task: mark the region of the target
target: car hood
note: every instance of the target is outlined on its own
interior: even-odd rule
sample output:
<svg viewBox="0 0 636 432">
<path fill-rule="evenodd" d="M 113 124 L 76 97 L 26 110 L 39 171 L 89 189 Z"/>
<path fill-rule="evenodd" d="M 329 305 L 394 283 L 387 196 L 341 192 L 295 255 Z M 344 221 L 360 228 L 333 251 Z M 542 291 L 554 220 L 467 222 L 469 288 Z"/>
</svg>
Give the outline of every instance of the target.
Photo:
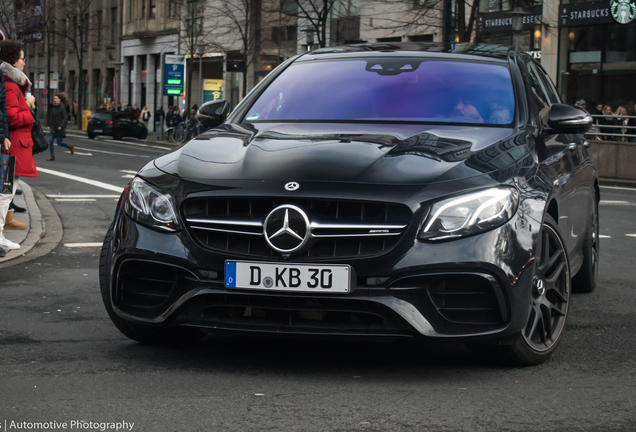
<svg viewBox="0 0 636 432">
<path fill-rule="evenodd" d="M 393 184 L 428 183 L 461 179 L 510 168 L 521 155 L 527 153 L 526 139 L 522 139 L 510 128 L 462 126 L 410 125 L 271 123 L 252 124 L 227 124 L 206 133 L 154 161 L 155 166 L 163 172 L 196 182 L 207 182 L 217 180 L 253 180 L 320 181 Z M 497 145 L 505 142 L 513 145 Z M 517 152 L 510 155 L 511 148 Z"/>
</svg>

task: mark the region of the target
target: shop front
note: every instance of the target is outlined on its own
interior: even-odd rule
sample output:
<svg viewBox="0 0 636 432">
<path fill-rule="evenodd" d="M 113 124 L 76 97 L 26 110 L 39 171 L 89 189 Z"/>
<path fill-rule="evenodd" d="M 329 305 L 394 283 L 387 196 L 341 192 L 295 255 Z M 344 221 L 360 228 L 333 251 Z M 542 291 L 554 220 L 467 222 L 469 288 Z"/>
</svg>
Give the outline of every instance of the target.
<svg viewBox="0 0 636 432">
<path fill-rule="evenodd" d="M 559 25 L 559 89 L 566 102 L 571 104 L 580 99 L 586 100 L 588 110 L 598 104 L 609 105 L 614 112 L 618 106 L 625 106 L 628 110 L 633 107 L 636 97 L 636 0 L 584 2 L 574 2 L 565 0 L 561 3 Z"/>
</svg>

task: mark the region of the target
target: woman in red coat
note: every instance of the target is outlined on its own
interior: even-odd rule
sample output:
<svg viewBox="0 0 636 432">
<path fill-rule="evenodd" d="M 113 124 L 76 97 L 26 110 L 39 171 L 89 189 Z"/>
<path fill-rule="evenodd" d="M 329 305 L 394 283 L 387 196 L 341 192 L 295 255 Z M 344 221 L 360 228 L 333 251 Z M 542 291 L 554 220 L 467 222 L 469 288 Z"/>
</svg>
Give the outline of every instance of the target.
<svg viewBox="0 0 636 432">
<path fill-rule="evenodd" d="M 0 69 L 4 77 L 6 96 L 7 114 L 10 131 L 10 137 L 11 145 L 8 152 L 16 158 L 14 188 L 11 194 L 0 194 L 0 248 L 9 249 L 18 249 L 20 245 L 10 241 L 4 237 L 3 230 L 9 205 L 15 193 L 18 178 L 22 176 L 29 177 L 34 177 L 38 176 L 32 153 L 32 145 L 31 130 L 33 123 L 33 119 L 25 98 L 25 92 L 31 84 L 23 71 L 25 64 L 24 52 L 21 44 L 11 40 L 0 41 Z"/>
</svg>

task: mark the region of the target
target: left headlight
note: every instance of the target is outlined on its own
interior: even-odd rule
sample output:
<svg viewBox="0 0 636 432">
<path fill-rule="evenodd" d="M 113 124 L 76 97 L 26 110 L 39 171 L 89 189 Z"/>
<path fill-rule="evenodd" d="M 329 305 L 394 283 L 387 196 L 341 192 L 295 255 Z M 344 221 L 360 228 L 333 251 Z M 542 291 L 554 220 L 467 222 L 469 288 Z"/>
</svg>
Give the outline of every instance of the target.
<svg viewBox="0 0 636 432">
<path fill-rule="evenodd" d="M 152 185 L 137 176 L 130 184 L 127 196 L 124 202 L 124 210 L 127 215 L 139 223 L 148 227 L 165 231 L 175 232 L 179 230 L 179 224 L 176 215 L 174 202 L 172 196 L 164 192 L 156 186 Z"/>
<path fill-rule="evenodd" d="M 473 193 L 440 201 L 433 205 L 418 235 L 420 240 L 438 240 L 449 239 L 466 236 L 489 230 L 506 223 L 515 214 L 518 204 L 518 192 L 515 188 L 501 187 Z"/>
</svg>

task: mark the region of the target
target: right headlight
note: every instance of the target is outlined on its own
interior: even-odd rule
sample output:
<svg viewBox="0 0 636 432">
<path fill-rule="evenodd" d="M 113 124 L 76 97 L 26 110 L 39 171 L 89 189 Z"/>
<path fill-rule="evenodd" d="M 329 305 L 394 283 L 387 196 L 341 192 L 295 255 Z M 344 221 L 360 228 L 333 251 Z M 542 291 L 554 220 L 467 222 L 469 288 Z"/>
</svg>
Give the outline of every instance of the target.
<svg viewBox="0 0 636 432">
<path fill-rule="evenodd" d="M 499 187 L 447 199 L 434 204 L 418 235 L 419 240 L 438 240 L 449 239 L 471 235 L 492 229 L 505 223 L 515 214 L 518 204 L 518 190 L 508 187 Z"/>
<path fill-rule="evenodd" d="M 179 224 L 176 215 L 174 202 L 172 196 L 166 193 L 157 187 L 136 176 L 130 183 L 124 203 L 124 212 L 135 221 L 148 227 L 164 231 L 175 232 L 179 230 Z"/>
</svg>

